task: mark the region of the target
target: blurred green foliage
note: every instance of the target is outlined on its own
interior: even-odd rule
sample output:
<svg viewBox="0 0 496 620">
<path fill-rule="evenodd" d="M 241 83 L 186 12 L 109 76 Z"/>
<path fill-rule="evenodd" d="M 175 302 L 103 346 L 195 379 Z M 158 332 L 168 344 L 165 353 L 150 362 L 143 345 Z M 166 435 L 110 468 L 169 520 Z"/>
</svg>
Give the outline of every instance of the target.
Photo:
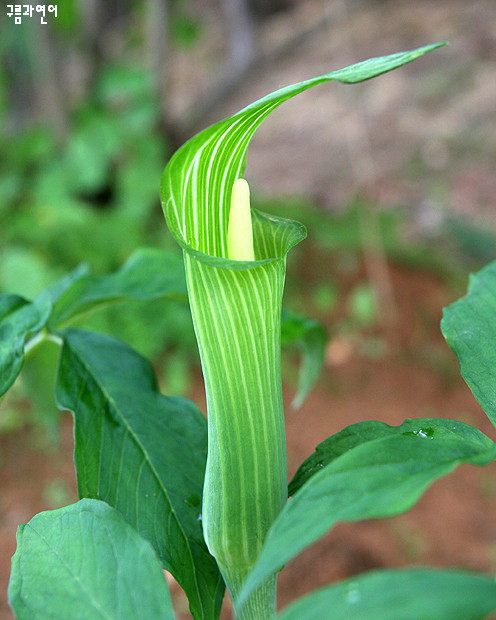
<svg viewBox="0 0 496 620">
<path fill-rule="evenodd" d="M 28 128 L 15 137 L 14 144 L 4 138 L 0 144 L 0 226 L 7 250 L 3 260 L 11 263 L 10 269 L 3 269 L 0 280 L 1 289 L 31 295 L 36 294 L 52 279 L 83 260 L 88 262 L 98 271 L 110 270 L 121 263 L 133 249 L 152 236 L 159 209 L 157 185 L 166 157 L 166 145 L 156 129 L 158 110 L 145 72 L 128 66 L 112 66 L 106 68 L 96 83 L 94 91 L 72 114 L 69 138 L 65 145 L 59 146 L 48 129 L 42 126 Z M 31 284 L 30 274 L 34 268 L 37 273 L 36 283 L 38 290 L 25 290 Z M 15 277 L 10 274 L 13 262 L 17 265 Z M 12 291 L 13 282 L 24 289 Z"/>
<path fill-rule="evenodd" d="M 67 270 L 84 261 L 97 273 L 109 272 L 122 263 L 135 248 L 143 244 L 166 245 L 168 237 L 162 217 L 158 195 L 158 184 L 167 155 L 163 137 L 156 131 L 158 110 L 146 73 L 129 66 L 110 66 L 102 73 L 90 98 L 77 107 L 72 117 L 70 137 L 66 145 L 58 147 L 47 129 L 39 126 L 27 130 L 17 137 L 14 149 L 4 141 L 0 146 L 2 166 L 0 173 L 0 227 L 4 249 L 0 269 L 0 290 L 32 297 Z M 150 303 L 129 303 L 101 311 L 93 318 L 91 327 L 121 337 L 146 355 L 154 357 L 166 348 L 185 350 L 193 356 L 195 348 L 188 310 L 182 304 Z M 168 373 L 165 362 L 164 373 Z"/>
<path fill-rule="evenodd" d="M 48 127 L 40 124 L 28 127 L 9 139 L 4 133 L 0 139 L 0 244 L 3 248 L 0 264 L 0 291 L 33 297 L 66 272 L 81 263 L 88 263 L 95 273 L 109 272 L 120 266 L 135 248 L 145 244 L 176 249 L 167 234 L 161 211 L 158 193 L 160 176 L 168 154 L 168 147 L 164 136 L 157 130 L 159 111 L 149 78 L 138 66 L 112 65 L 104 68 L 88 98 L 81 102 L 71 114 L 69 138 L 66 144 L 59 145 Z M 172 389 L 183 393 L 189 388 L 191 364 L 179 366 L 176 359 L 196 359 L 196 350 L 189 312 L 184 304 L 156 300 L 151 302 L 125 302 L 99 311 L 89 319 L 89 327 L 120 337 L 154 360 L 161 354 L 160 372 L 165 390 Z M 25 383 L 39 376 L 39 368 L 25 374 Z M 33 403 L 39 407 L 45 403 Z"/>
</svg>

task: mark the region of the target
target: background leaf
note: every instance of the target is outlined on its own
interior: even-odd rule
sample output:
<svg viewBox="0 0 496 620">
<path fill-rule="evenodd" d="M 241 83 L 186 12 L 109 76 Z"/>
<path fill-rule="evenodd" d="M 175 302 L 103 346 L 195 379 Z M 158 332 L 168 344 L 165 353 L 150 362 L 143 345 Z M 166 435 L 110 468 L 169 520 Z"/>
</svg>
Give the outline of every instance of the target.
<svg viewBox="0 0 496 620">
<path fill-rule="evenodd" d="M 50 326 L 55 327 L 72 319 L 76 316 L 103 304 L 128 299 L 154 299 L 167 296 L 173 299 L 186 299 L 186 287 L 183 263 L 181 257 L 171 252 L 155 248 L 140 248 L 132 254 L 120 270 L 115 273 L 104 276 L 92 276 L 84 274 L 73 279 L 56 301 L 50 321 Z"/>
<path fill-rule="evenodd" d="M 298 378 L 298 388 L 292 403 L 293 408 L 297 409 L 301 406 L 318 378 L 323 366 L 327 336 L 324 326 L 316 321 L 283 310 L 281 328 L 281 345 L 296 344 L 301 351 L 302 357 Z"/>
<path fill-rule="evenodd" d="M 162 562 L 186 591 L 195 618 L 217 618 L 222 600 L 224 587 L 215 562 L 208 552 L 203 540 L 200 511 L 207 445 L 206 420 L 191 402 L 182 398 L 163 397 L 158 391 L 154 374 L 149 363 L 127 345 L 109 337 L 76 329 L 68 329 L 63 332 L 64 341 L 57 384 L 57 401 L 60 407 L 72 410 L 75 421 L 75 459 L 80 496 L 102 499 L 119 510 L 138 532 L 152 543 Z"/>
<path fill-rule="evenodd" d="M 491 462 L 496 456 L 496 445 L 483 434 L 467 426 L 467 434 L 459 432 L 453 434 L 433 433 L 430 437 L 426 434 L 389 436 L 363 443 L 341 455 L 310 478 L 286 505 L 270 529 L 264 547 L 254 568 L 246 580 L 241 599 L 248 595 L 261 582 L 325 533 L 338 522 L 387 517 L 402 513 L 411 507 L 434 480 L 448 473 L 461 463 L 469 463 L 481 465 Z"/>
<path fill-rule="evenodd" d="M 0 295 L 0 396 L 4 394 L 11 386 L 20 372 L 24 358 L 24 344 L 28 334 L 42 329 L 49 317 L 51 306 L 48 295 L 41 295 L 33 303 L 17 295 Z"/>
<path fill-rule="evenodd" d="M 496 608 L 496 582 L 492 579 L 479 575 L 455 571 L 443 571 L 419 569 L 376 571 L 341 582 L 335 585 L 320 589 L 300 599 L 285 609 L 278 616 L 278 620 L 311 620 L 328 618 L 332 613 L 332 620 L 468 620 L 481 620 Z"/>
<path fill-rule="evenodd" d="M 38 346 L 35 353 L 26 357 L 22 371 L 22 385 L 26 390 L 34 406 L 34 421 L 46 429 L 54 443 L 58 442 L 60 430 L 59 426 L 60 414 L 56 405 L 54 392 L 58 365 L 61 350 L 60 345 L 52 341 L 47 340 Z"/>
<path fill-rule="evenodd" d="M 52 620 L 56 618 L 83 618 L 87 620 L 133 620 L 140 618 L 171 620 L 175 618 L 166 582 L 157 557 L 151 546 L 128 524 L 118 512 L 102 502 L 87 499 L 66 507 L 38 514 L 27 524 L 19 526 L 17 538 L 18 546 L 13 558 L 11 579 L 9 586 L 9 600 L 18 620 Z"/>
<path fill-rule="evenodd" d="M 408 419 L 398 426 L 391 426 L 379 421 L 364 421 L 349 426 L 324 441 L 317 446 L 315 452 L 302 463 L 295 474 L 289 486 L 289 494 L 293 495 L 304 485 L 307 480 L 337 458 L 355 447 L 373 440 L 400 435 L 413 436 L 429 439 L 450 438 L 461 438 L 465 441 L 473 441 L 477 444 L 485 439 L 484 435 L 476 429 L 461 422 L 444 419 L 421 418 L 419 419 Z"/>
<path fill-rule="evenodd" d="M 459 359 L 462 375 L 479 403 L 491 421 L 496 427 L 496 262 L 493 262 L 475 275 L 471 276 L 468 293 L 465 297 L 445 308 L 441 326 L 444 337 Z"/>
</svg>

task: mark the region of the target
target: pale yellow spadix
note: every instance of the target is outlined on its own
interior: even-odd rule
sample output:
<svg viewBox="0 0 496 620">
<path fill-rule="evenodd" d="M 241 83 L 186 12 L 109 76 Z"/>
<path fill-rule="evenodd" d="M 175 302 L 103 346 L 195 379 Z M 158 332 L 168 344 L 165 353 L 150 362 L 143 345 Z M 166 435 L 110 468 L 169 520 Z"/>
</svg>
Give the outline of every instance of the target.
<svg viewBox="0 0 496 620">
<path fill-rule="evenodd" d="M 239 178 L 233 183 L 228 229 L 227 244 L 228 258 L 235 260 L 246 261 L 254 261 L 253 232 L 250 205 L 250 192 L 248 183 L 245 179 Z"/>
</svg>

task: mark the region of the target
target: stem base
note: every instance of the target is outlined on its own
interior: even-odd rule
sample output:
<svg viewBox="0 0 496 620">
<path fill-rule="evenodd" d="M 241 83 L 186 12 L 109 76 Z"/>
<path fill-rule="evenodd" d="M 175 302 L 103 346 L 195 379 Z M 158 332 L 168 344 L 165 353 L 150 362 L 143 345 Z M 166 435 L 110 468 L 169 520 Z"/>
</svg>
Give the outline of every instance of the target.
<svg viewBox="0 0 496 620">
<path fill-rule="evenodd" d="M 234 617 L 238 620 L 271 620 L 276 617 L 277 607 L 277 575 L 274 575 L 267 580 L 248 598 L 243 606 L 238 613 L 234 612 Z M 219 566 L 234 604 L 234 603 L 250 570 L 235 570 Z"/>
</svg>

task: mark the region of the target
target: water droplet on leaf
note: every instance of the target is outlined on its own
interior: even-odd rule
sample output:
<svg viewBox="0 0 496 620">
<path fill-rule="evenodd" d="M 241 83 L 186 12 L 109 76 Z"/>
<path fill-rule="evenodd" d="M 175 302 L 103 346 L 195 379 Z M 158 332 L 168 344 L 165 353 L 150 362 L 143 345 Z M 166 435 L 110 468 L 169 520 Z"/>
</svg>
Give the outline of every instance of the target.
<svg viewBox="0 0 496 620">
<path fill-rule="evenodd" d="M 420 428 L 420 429 L 413 431 L 408 431 L 403 433 L 403 435 L 421 437 L 419 438 L 428 439 L 433 439 L 433 438 L 435 431 L 433 428 Z"/>
<path fill-rule="evenodd" d="M 348 587 L 346 594 L 346 601 L 350 604 L 355 604 L 359 602 L 361 598 L 360 592 L 355 584 L 350 584 Z"/>
</svg>

